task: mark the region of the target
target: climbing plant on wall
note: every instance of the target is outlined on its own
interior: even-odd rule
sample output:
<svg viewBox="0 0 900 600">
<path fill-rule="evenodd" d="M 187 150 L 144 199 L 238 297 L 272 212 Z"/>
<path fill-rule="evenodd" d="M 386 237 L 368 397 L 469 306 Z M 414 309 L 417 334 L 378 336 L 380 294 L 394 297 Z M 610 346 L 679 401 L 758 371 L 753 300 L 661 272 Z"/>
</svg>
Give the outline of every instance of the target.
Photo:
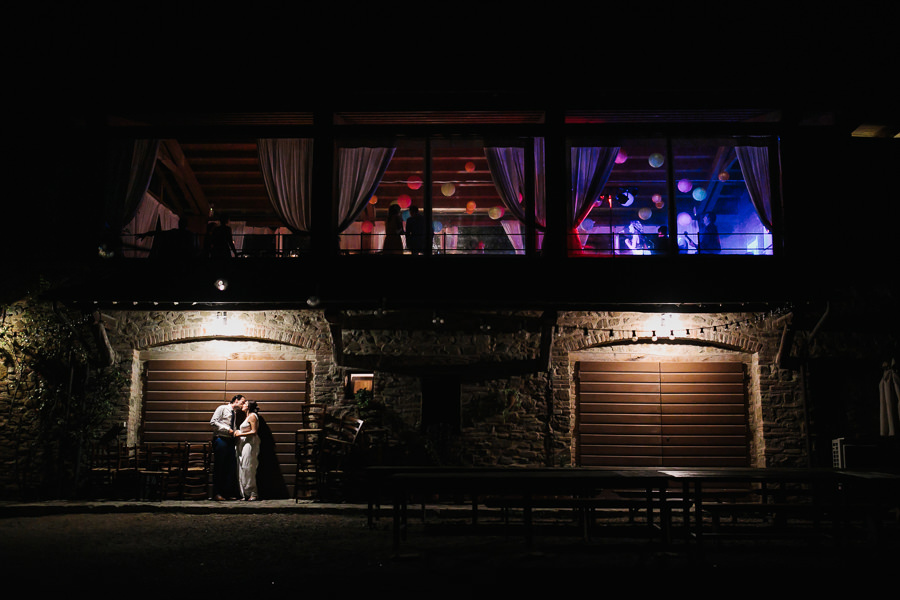
<svg viewBox="0 0 900 600">
<path fill-rule="evenodd" d="M 15 486 L 20 494 L 65 495 L 77 487 L 82 450 L 110 415 L 116 400 L 127 383 L 125 376 L 116 366 L 102 359 L 93 335 L 90 315 L 71 315 L 61 308 L 34 295 L 0 308 L 0 405 L 3 409 L 4 433 L 0 441 L 6 454 L 12 457 L 8 463 L 10 471 L 2 474 L 4 489 Z"/>
</svg>

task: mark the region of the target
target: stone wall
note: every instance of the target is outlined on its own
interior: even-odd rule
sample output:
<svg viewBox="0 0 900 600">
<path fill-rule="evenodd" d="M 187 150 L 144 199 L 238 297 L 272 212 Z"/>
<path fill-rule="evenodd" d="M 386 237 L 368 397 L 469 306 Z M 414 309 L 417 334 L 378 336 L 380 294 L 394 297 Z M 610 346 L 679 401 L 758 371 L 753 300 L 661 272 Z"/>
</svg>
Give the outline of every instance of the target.
<svg viewBox="0 0 900 600">
<path fill-rule="evenodd" d="M 341 342 L 346 355 L 391 358 L 386 369 L 374 369 L 374 404 L 392 416 L 392 425 L 408 436 L 418 436 L 430 460 L 455 464 L 570 466 L 575 460 L 574 414 L 577 405 L 573 372 L 578 360 L 728 360 L 744 362 L 749 378 L 748 387 L 752 461 L 756 466 L 805 465 L 808 460 L 808 425 L 803 390 L 798 371 L 778 367 L 776 359 L 782 336 L 783 319 L 777 314 L 679 314 L 603 312 L 561 312 L 553 335 L 549 368 L 526 373 L 503 370 L 505 363 L 538 359 L 541 341 L 540 331 L 456 331 L 439 327 L 425 330 L 345 329 Z M 240 312 L 107 310 L 102 321 L 120 368 L 132 379 L 131 391 L 124 393 L 116 414 L 127 422 L 130 442 L 139 438 L 142 393 L 140 381 L 145 361 L 155 357 L 226 358 L 302 358 L 312 363 L 311 399 L 315 402 L 350 411 L 357 409 L 345 393 L 344 380 L 350 369 L 335 364 L 330 329 L 321 312 L 313 310 Z M 429 439 L 422 429 L 422 395 L 417 368 L 454 365 L 459 380 L 461 428 Z M 0 373 L 9 382 L 8 371 Z M 496 375 L 489 367 L 497 364 Z"/>
</svg>

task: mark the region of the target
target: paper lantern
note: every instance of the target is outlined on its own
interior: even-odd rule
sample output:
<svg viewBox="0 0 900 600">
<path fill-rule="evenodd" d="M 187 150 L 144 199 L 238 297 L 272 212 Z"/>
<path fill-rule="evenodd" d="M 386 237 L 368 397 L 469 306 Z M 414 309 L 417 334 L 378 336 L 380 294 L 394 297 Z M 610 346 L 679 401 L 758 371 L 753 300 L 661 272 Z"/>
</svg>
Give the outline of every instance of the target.
<svg viewBox="0 0 900 600">
<path fill-rule="evenodd" d="M 466 213 L 469 214 L 473 214 L 476 208 L 476 203 L 473 201 L 469 201 L 466 205 Z"/>
<path fill-rule="evenodd" d="M 581 226 L 582 230 L 587 231 L 588 231 L 592 230 L 595 224 L 594 223 L 592 219 L 588 218 L 587 218 L 582 221 Z"/>
<path fill-rule="evenodd" d="M 690 226 L 693 220 L 693 218 L 689 213 L 684 212 L 677 214 L 677 224 L 683 228 L 686 228 Z"/>
<path fill-rule="evenodd" d="M 368 234 L 373 232 L 374 230 L 374 223 L 373 223 L 369 221 L 364 221 L 361 226 L 361 231 Z"/>
<path fill-rule="evenodd" d="M 652 210 L 650 208 L 644 207 L 640 209 L 639 208 L 638 215 L 641 220 L 646 220 L 650 218 L 652 214 Z"/>
<path fill-rule="evenodd" d="M 413 190 L 418 190 L 423 184 L 422 178 L 415 175 L 413 175 L 408 178 L 407 183 L 408 187 Z"/>
<path fill-rule="evenodd" d="M 692 182 L 687 179 L 682 179 L 678 181 L 677 186 L 678 190 L 684 193 L 691 191 L 692 187 Z"/>
<path fill-rule="evenodd" d="M 622 164 L 626 161 L 628 157 L 626 151 L 620 149 L 615 159 L 615 163 L 618 164 Z"/>
<path fill-rule="evenodd" d="M 440 221 L 433 221 L 432 226 L 433 232 L 436 233 L 440 233 L 442 229 L 443 225 Z"/>
<path fill-rule="evenodd" d="M 730 179 L 730 175 L 725 171 L 723 171 L 718 174 L 718 180 L 721 182 L 726 182 Z"/>
<path fill-rule="evenodd" d="M 651 198 L 653 203 L 657 205 L 659 205 L 663 203 L 662 196 L 659 194 L 653 194 Z"/>
<path fill-rule="evenodd" d="M 374 205 L 378 203 L 378 199 L 376 195 L 374 195 L 370 198 L 369 203 L 370 204 Z"/>
<path fill-rule="evenodd" d="M 401 216 L 402 220 L 406 221 L 409 217 L 410 216 L 410 212 L 408 210 L 404 210 L 403 212 L 402 210 Z"/>
<path fill-rule="evenodd" d="M 465 164 L 465 171 L 470 173 L 475 171 L 476 167 L 474 163 L 470 161 Z"/>
<path fill-rule="evenodd" d="M 695 201 L 701 201 L 705 199 L 707 195 L 706 188 L 698 187 L 693 190 L 692 195 Z"/>
<path fill-rule="evenodd" d="M 504 213 L 504 209 L 501 207 L 492 207 L 488 210 L 488 214 L 490 218 L 496 220 L 502 217 Z"/>
<path fill-rule="evenodd" d="M 444 183 L 441 187 L 441 191 L 444 196 L 447 197 L 453 196 L 455 192 L 455 184 L 447 182 L 449 183 Z"/>
<path fill-rule="evenodd" d="M 657 168 L 661 167 L 664 163 L 664 156 L 660 153 L 652 153 L 649 157 L 648 162 L 653 168 Z"/>
<path fill-rule="evenodd" d="M 398 197 L 397 202 L 402 209 L 408 209 L 411 204 L 411 200 L 410 196 L 403 194 Z"/>
</svg>

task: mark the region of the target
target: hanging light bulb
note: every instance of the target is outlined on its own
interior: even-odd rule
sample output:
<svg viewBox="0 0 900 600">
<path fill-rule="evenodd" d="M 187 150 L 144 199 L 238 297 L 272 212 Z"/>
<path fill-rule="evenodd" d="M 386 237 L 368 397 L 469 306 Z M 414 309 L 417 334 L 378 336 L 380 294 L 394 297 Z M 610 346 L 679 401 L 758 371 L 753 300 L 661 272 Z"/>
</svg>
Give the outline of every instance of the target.
<svg viewBox="0 0 900 600">
<path fill-rule="evenodd" d="M 639 338 L 638 337 L 635 331 L 633 329 L 632 334 L 632 342 L 637 342 Z"/>
<path fill-rule="evenodd" d="M 655 330 L 652 331 L 651 339 L 654 343 L 655 342 L 658 340 L 658 337 Z"/>
</svg>

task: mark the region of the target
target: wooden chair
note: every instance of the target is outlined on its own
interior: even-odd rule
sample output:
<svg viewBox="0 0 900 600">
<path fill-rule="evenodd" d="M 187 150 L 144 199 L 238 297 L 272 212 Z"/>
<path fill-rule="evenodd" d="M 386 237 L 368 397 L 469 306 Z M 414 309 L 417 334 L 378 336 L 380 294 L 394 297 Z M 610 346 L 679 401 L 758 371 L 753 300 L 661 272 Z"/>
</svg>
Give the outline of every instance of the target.
<svg viewBox="0 0 900 600">
<path fill-rule="evenodd" d="M 185 443 L 184 454 L 184 468 L 181 485 L 181 497 L 185 499 L 203 500 L 209 498 L 209 479 L 212 451 L 212 442 Z"/>
<path fill-rule="evenodd" d="M 294 489 L 294 498 L 296 503 L 301 497 L 306 498 L 314 496 L 318 488 L 318 475 L 317 471 L 320 443 L 323 438 L 325 411 L 324 405 L 304 405 L 301 410 L 301 428 L 295 432 L 295 451 L 296 467 Z"/>
<path fill-rule="evenodd" d="M 347 415 L 326 417 L 324 436 L 320 444 L 317 469 L 320 492 L 331 495 L 343 496 L 348 472 L 352 467 L 352 461 L 358 440 L 364 424 L 363 420 Z"/>
<path fill-rule="evenodd" d="M 96 442 L 89 447 L 89 472 L 88 483 L 90 496 L 96 498 L 103 494 L 113 493 L 116 480 L 118 460 L 118 447 L 114 444 Z"/>
<path fill-rule="evenodd" d="M 182 491 L 182 482 L 185 469 L 185 458 L 184 445 L 180 443 L 174 444 L 146 444 L 144 448 L 144 459 L 143 464 L 139 470 L 139 499 L 160 500 L 172 498 L 180 499 Z"/>
</svg>

